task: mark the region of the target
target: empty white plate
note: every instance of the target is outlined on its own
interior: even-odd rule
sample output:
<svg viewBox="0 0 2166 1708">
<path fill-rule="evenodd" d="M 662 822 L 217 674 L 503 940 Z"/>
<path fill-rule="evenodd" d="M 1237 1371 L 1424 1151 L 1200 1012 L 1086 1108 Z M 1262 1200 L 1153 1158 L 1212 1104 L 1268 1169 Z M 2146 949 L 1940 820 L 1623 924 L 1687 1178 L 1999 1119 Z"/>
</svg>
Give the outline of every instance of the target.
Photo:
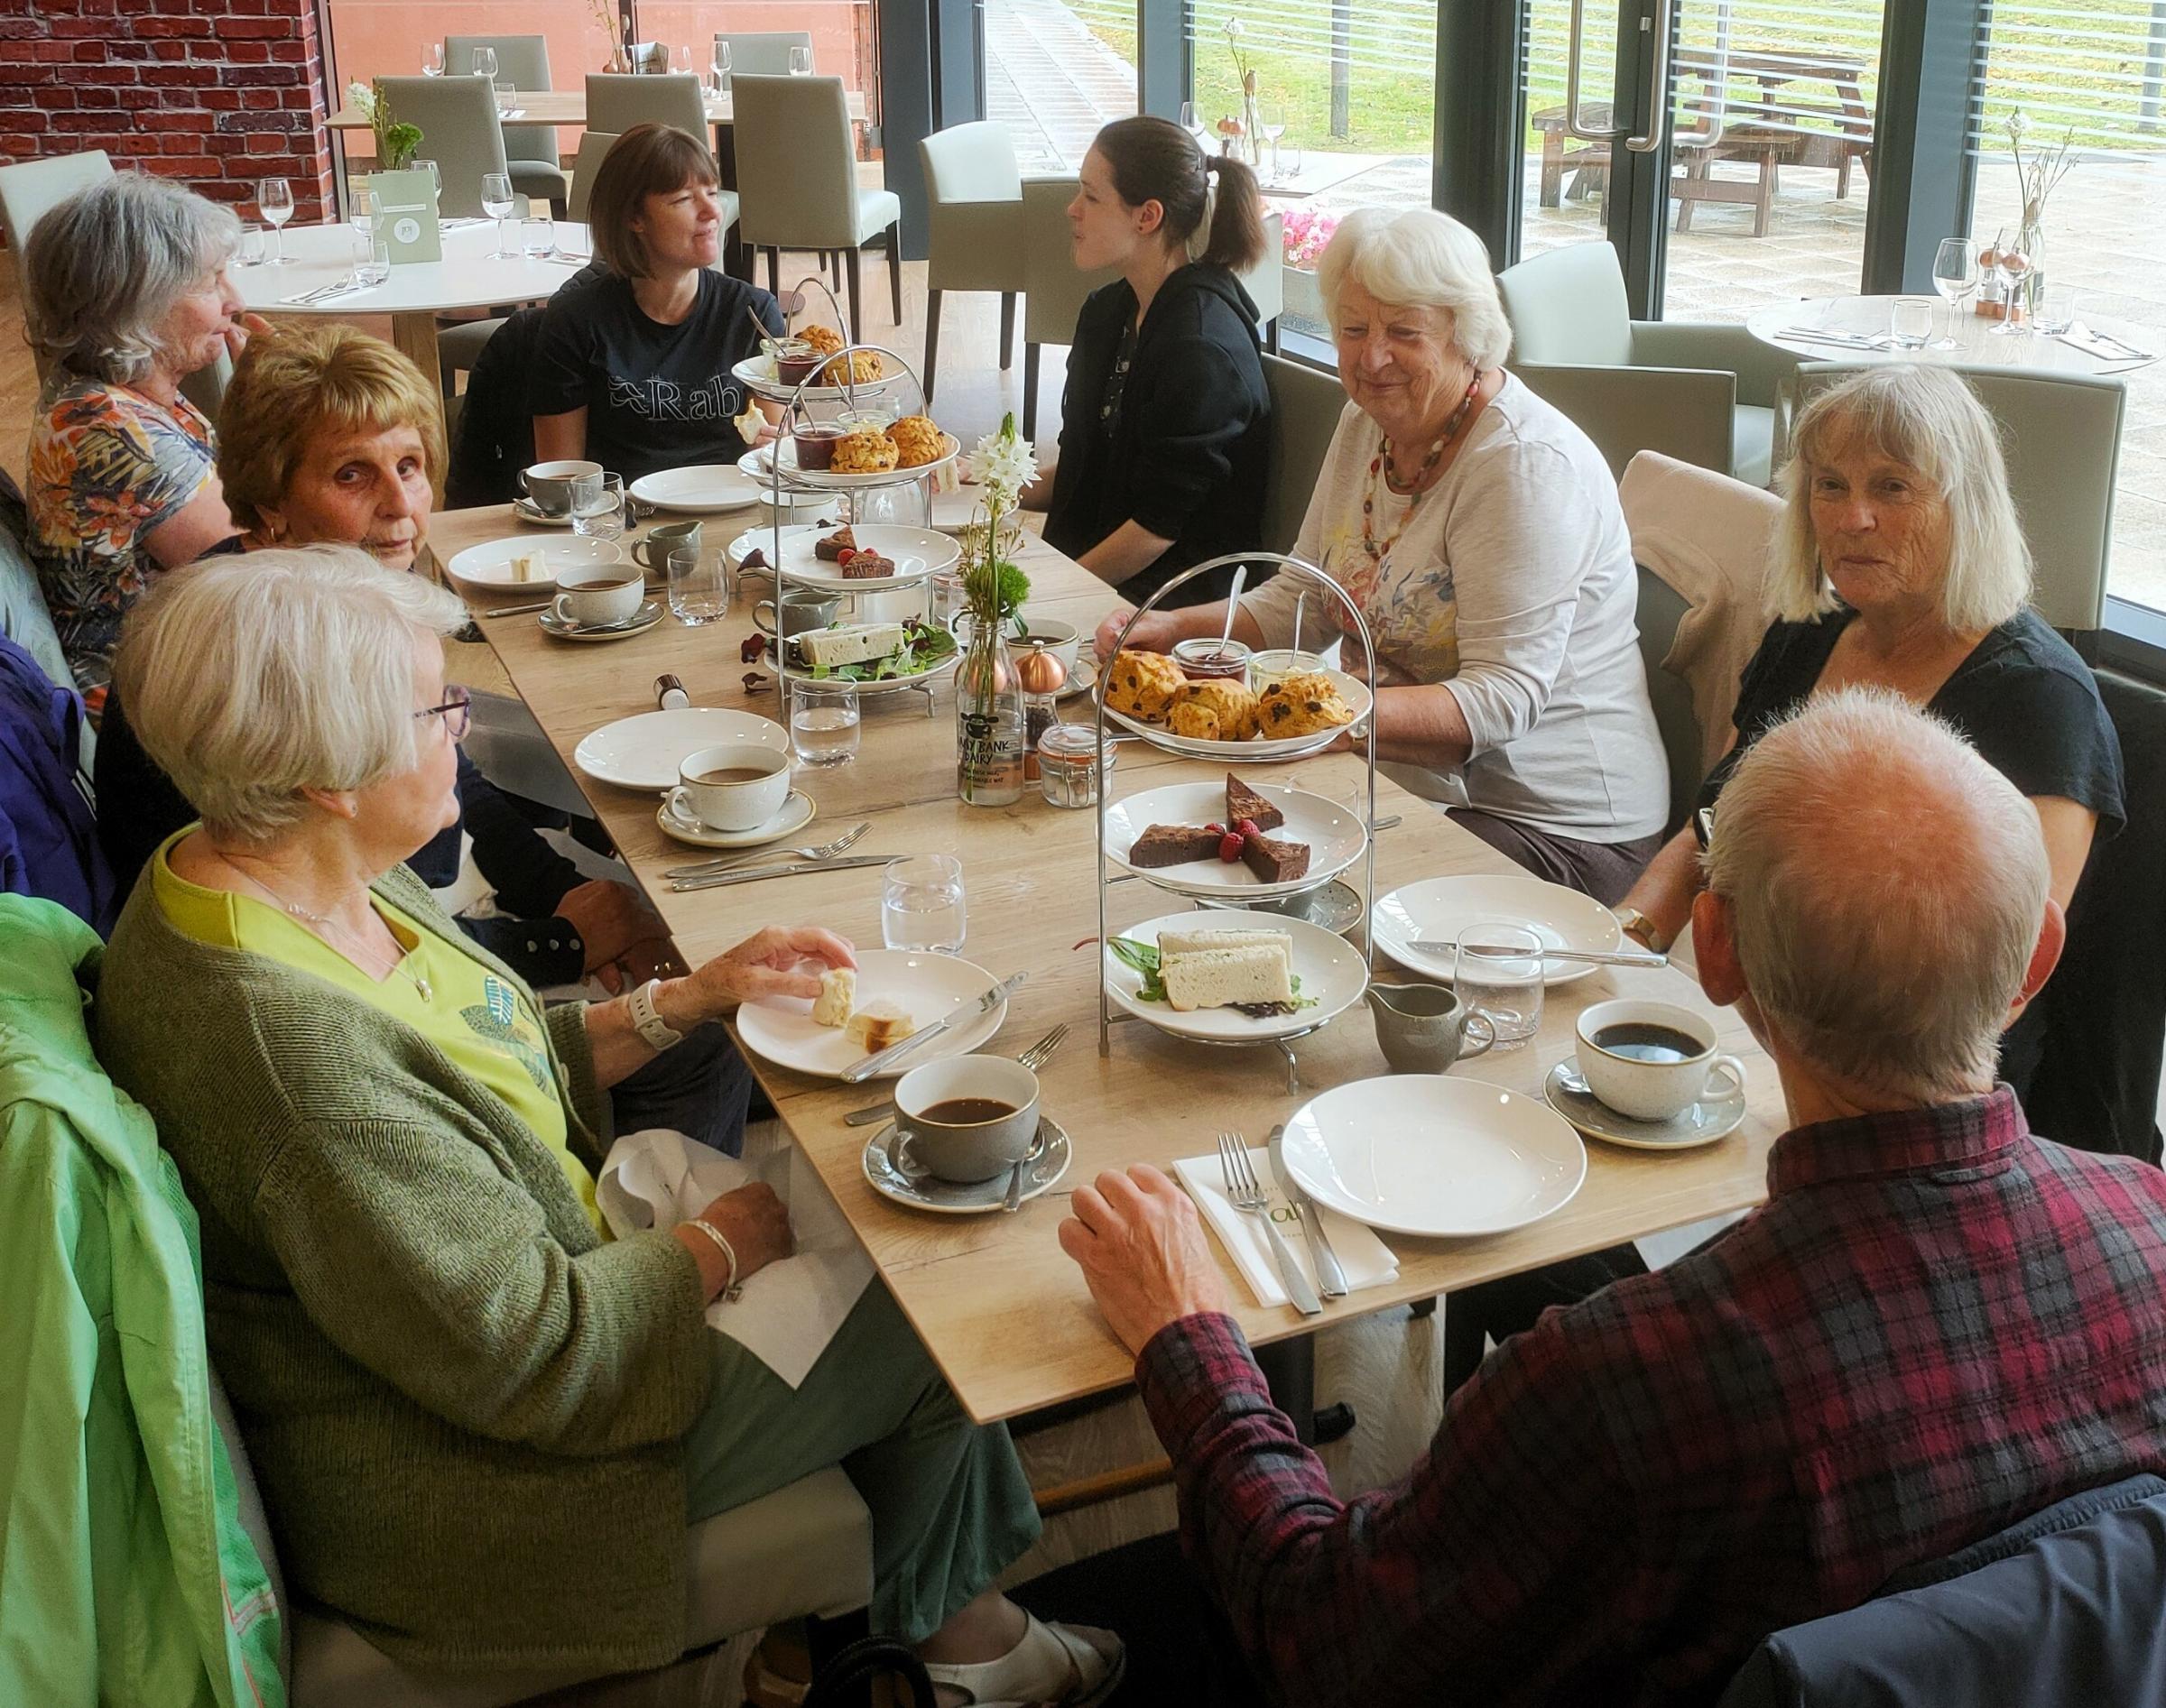
<svg viewBox="0 0 2166 1708">
<path fill-rule="evenodd" d="M 762 494 L 760 485 L 732 464 L 690 466 L 653 473 L 633 483 L 628 492 L 633 498 L 667 511 L 700 513 L 745 508 L 757 502 Z"/>
<path fill-rule="evenodd" d="M 1129 848 L 1152 825 L 1201 826 L 1226 819 L 1225 782 L 1170 784 L 1127 796 L 1106 808 L 1105 847 L 1110 859 L 1160 887 L 1188 897 L 1251 900 L 1291 895 L 1328 882 L 1359 858 L 1367 842 L 1361 820 L 1354 812 L 1322 796 L 1245 779 L 1282 809 L 1286 824 L 1265 833 L 1269 837 L 1308 844 L 1311 853 L 1309 869 L 1301 879 L 1286 883 L 1265 883 L 1243 862 L 1226 863 L 1215 857 L 1164 867 L 1143 868 L 1129 863 Z"/>
<path fill-rule="evenodd" d="M 1210 930 L 1274 929 L 1286 931 L 1291 942 L 1291 967 L 1299 984 L 1297 996 L 1313 1002 L 1289 1015 L 1257 1018 L 1230 1008 L 1177 1011 L 1165 1001 L 1145 1002 L 1141 997 L 1142 976 L 1109 947 L 1105 950 L 1107 987 L 1117 1005 L 1171 1035 L 1222 1043 L 1260 1042 L 1319 1026 L 1360 1000 L 1367 986 L 1366 965 L 1359 952 L 1338 936 L 1305 921 L 1264 916 L 1251 919 L 1226 911 L 1199 910 L 1162 917 L 1119 932 L 1118 936 L 1154 944 L 1163 929 Z"/>
<path fill-rule="evenodd" d="M 1412 1074 L 1360 1081 L 1323 1093 L 1290 1117 L 1284 1131 L 1284 1158 L 1298 1181 L 1317 1201 L 1377 1229 L 1425 1237 L 1464 1237 L 1508 1232 L 1538 1222 L 1570 1202 L 1585 1178 L 1586 1146 L 1570 1124 L 1541 1101 L 1475 1079 Z"/>
<path fill-rule="evenodd" d="M 952 1029 L 908 1054 L 885 1078 L 893 1078 L 926 1062 L 971 1052 L 998 1031 L 1008 1008 L 1004 998 L 988 1012 L 976 1012 L 976 1002 L 999 980 L 974 963 L 941 954 L 882 950 L 857 952 L 856 1004 L 863 1008 L 876 1001 L 892 1002 L 908 1011 L 915 1030 L 933 1025 L 966 1005 L 973 1011 Z M 814 1076 L 838 1077 L 868 1053 L 847 1038 L 844 1029 L 815 1025 L 810 1018 L 811 1002 L 800 998 L 770 998 L 738 1009 L 738 1034 L 745 1046 L 773 1064 Z"/>
<path fill-rule="evenodd" d="M 462 584 L 489 589 L 545 592 L 554 589 L 557 576 L 569 570 L 625 561 L 625 554 L 619 543 L 574 535 L 542 538 L 523 534 L 484 542 L 457 553 L 444 565 L 449 574 Z M 514 579 L 511 560 L 522 555 L 537 557 L 542 562 L 544 575 L 523 581 Z"/>
<path fill-rule="evenodd" d="M 787 752 L 790 744 L 788 731 L 776 721 L 749 713 L 721 708 L 690 707 L 642 714 L 616 721 L 591 733 L 578 744 L 572 759 L 582 772 L 597 780 L 622 787 L 659 791 L 677 785 L 682 761 L 704 746 L 731 743 L 757 744 Z"/>
<path fill-rule="evenodd" d="M 782 570 L 798 584 L 847 593 L 875 592 L 921 579 L 925 575 L 947 569 L 959 560 L 960 546 L 954 539 L 935 531 L 896 524 L 863 524 L 853 527 L 852 535 L 860 548 L 874 550 L 895 563 L 895 575 L 875 578 L 848 578 L 836 562 L 819 559 L 814 550 L 817 542 L 837 531 L 833 527 L 785 527 L 781 531 Z M 727 550 L 733 563 L 739 564 L 755 549 L 772 566 L 775 552 L 775 531 L 763 527 L 749 530 L 731 541 Z"/>
<path fill-rule="evenodd" d="M 1376 900 L 1372 915 L 1376 946 L 1400 965 L 1422 976 L 1449 981 L 1454 961 L 1450 952 L 1430 953 L 1408 946 L 1414 939 L 1455 943 L 1467 926 L 1504 922 L 1534 931 L 1546 948 L 1611 951 L 1622 946 L 1623 934 L 1611 910 L 1585 894 L 1530 875 L 1474 874 L 1426 880 L 1390 892 Z M 1601 969 L 1588 964 L 1557 961 L 1545 965 L 1544 983 L 1551 986 L 1572 983 Z"/>
</svg>

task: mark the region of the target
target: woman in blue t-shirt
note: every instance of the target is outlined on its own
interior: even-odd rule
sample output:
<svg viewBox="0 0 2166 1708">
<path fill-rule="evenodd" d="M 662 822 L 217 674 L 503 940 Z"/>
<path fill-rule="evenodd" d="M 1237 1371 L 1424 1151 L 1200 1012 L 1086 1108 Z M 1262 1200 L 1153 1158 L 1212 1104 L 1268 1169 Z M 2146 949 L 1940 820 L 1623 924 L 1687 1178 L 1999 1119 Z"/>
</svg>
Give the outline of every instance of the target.
<svg viewBox="0 0 2166 1708">
<path fill-rule="evenodd" d="M 649 124 L 631 128 L 610 148 L 597 172 L 587 215 L 597 265 L 574 277 L 550 300 L 538 341 L 528 395 L 537 460 L 588 458 L 630 481 L 671 466 L 735 462 L 749 447 L 734 422 L 749 400 L 732 367 L 761 349 L 754 320 L 779 336 L 786 323 L 773 295 L 714 269 L 722 237 L 719 177 L 713 156 L 698 138 L 669 125 Z"/>
</svg>

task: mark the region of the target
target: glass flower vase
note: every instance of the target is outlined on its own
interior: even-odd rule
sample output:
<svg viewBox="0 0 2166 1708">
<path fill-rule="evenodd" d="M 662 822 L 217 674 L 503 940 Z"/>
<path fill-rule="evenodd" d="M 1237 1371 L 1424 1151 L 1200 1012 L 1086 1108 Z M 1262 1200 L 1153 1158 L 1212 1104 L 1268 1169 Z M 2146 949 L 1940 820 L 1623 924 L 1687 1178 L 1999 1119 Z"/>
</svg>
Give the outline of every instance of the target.
<svg viewBox="0 0 2166 1708">
<path fill-rule="evenodd" d="M 1024 789 L 1025 717 L 1020 682 L 1001 623 L 972 614 L 964 619 L 967 638 L 955 674 L 958 797 L 967 805 L 993 808 L 1010 806 L 1021 799 Z"/>
</svg>

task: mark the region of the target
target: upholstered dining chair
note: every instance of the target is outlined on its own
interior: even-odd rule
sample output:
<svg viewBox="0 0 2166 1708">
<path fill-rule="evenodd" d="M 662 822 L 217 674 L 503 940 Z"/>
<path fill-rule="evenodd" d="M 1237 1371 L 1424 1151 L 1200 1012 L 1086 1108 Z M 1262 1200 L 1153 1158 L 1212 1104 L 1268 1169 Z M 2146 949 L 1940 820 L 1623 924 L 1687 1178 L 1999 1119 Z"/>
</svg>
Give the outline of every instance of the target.
<svg viewBox="0 0 2166 1708">
<path fill-rule="evenodd" d="M 376 87 L 399 118 L 421 129 L 425 155 L 437 162 L 440 178 L 440 215 L 445 217 L 475 217 L 483 216 L 481 191 L 484 176 L 509 171 L 493 83 L 475 77 L 399 76 L 376 78 Z"/>
<path fill-rule="evenodd" d="M 810 59 L 813 51 L 810 31 L 777 31 L 773 32 L 717 32 L 713 42 L 717 49 L 727 46 L 731 54 L 731 79 L 739 73 L 762 76 L 790 75 L 791 49 L 802 48 Z"/>
<path fill-rule="evenodd" d="M 535 200 L 548 202 L 558 217 L 565 217 L 569 180 L 561 164 L 558 132 L 550 125 L 513 125 L 501 126 L 504 150 L 514 189 Z M 471 75 L 474 49 L 486 46 L 495 51 L 499 75 L 512 83 L 523 99 L 530 92 L 552 88 L 546 36 L 535 35 L 454 35 L 445 38 L 444 54 L 447 75 Z"/>
<path fill-rule="evenodd" d="M 951 126 L 920 140 L 919 153 L 929 201 L 928 293 L 925 356 L 921 376 L 929 402 L 934 389 L 942 301 L 947 291 L 998 291 L 1002 300 L 998 367 L 1004 373 L 1012 365 L 1016 299 L 1023 289 L 1023 181 L 1009 127 L 998 121 L 987 120 Z"/>
<path fill-rule="evenodd" d="M 1795 367 L 1797 359 L 1758 340 L 1742 325 L 1633 320 L 1616 252 L 1606 241 L 1569 245 L 1530 257 L 1498 275 L 1499 291 L 1513 333 L 1513 367 L 1540 392 L 1540 368 L 1557 367 L 1712 372 L 1730 376 L 1735 391 L 1726 412 L 1717 412 L 1711 390 L 1665 378 L 1642 378 L 1644 414 L 1697 411 L 1705 419 L 1680 443 L 1715 444 L 1726 425 L 1731 449 L 1726 463 L 1707 465 L 1756 485 L 1767 485 L 1771 471 L 1774 410 L 1782 383 Z M 1622 419 L 1613 394 L 1582 387 L 1571 394 L 1587 400 L 1601 422 L 1614 424 Z M 1612 466 L 1629 461 L 1630 449 Z"/>
<path fill-rule="evenodd" d="M 582 135 L 572 170 L 568 199 L 569 216 L 574 222 L 585 223 L 595 174 L 604 157 L 617 140 L 617 134 L 588 128 Z M 728 211 L 734 213 L 734 205 Z"/>
<path fill-rule="evenodd" d="M 892 190 L 860 189 L 843 81 L 838 77 L 734 75 L 732 81 L 742 243 L 767 252 L 769 289 L 779 290 L 780 252 L 784 248 L 845 254 L 852 334 L 865 339 L 860 261 L 863 244 L 884 233 L 894 324 L 900 326 L 902 312 L 899 245 L 900 199 Z"/>
<path fill-rule="evenodd" d="M 1272 551 L 1292 552 L 1331 441 L 1349 399 L 1336 375 L 1319 368 L 1266 354 L 1262 362 L 1272 401 L 1272 439 L 1264 524 L 1264 545 Z"/>
<path fill-rule="evenodd" d="M 1023 413 L 1020 430 L 1027 437 L 1036 438 L 1040 350 L 1045 344 L 1070 345 L 1082 307 L 1092 291 L 1120 277 L 1115 268 L 1082 272 L 1073 263 L 1071 235 L 1065 209 L 1077 194 L 1079 181 L 1072 176 L 1029 179 L 1023 184 L 1023 238 L 1025 261 Z"/>
<path fill-rule="evenodd" d="M 588 129 L 619 135 L 642 123 L 660 123 L 675 126 L 712 145 L 699 81 L 696 75 L 667 72 L 656 75 L 588 74 L 586 80 Z"/>
</svg>

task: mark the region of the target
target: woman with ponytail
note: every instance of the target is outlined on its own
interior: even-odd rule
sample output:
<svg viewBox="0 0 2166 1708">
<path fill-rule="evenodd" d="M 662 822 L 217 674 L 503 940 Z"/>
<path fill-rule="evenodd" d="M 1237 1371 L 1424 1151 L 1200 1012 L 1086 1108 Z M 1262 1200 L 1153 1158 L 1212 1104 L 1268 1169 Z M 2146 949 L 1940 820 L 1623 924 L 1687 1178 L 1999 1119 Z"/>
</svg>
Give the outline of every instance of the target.
<svg viewBox="0 0 2166 1708">
<path fill-rule="evenodd" d="M 1029 495 L 1049 510 L 1044 537 L 1134 601 L 1147 596 L 1184 568 L 1212 557 L 1260 548 L 1268 458 L 1270 398 L 1261 365 L 1256 307 L 1236 276 L 1262 260 L 1265 236 L 1255 176 L 1242 162 L 1205 155 L 1186 130 L 1161 117 L 1120 119 L 1100 130 L 1079 171 L 1080 187 L 1068 211 L 1078 269 L 1119 268 L 1123 278 L 1093 292 L 1082 309 L 1068 364 L 1058 466 Z M 1230 568 L 1184 586 L 1177 604 L 1223 599 L 1229 591 Z"/>
</svg>

